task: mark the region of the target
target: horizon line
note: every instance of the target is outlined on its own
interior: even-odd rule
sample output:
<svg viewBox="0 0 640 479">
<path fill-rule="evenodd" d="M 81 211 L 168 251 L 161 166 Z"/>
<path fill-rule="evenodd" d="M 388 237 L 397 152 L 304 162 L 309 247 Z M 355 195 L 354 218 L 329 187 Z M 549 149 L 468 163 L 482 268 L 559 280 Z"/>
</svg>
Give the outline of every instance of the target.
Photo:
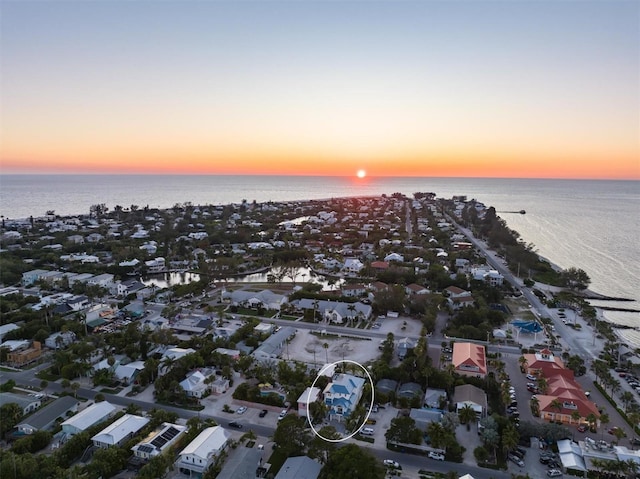
<svg viewBox="0 0 640 479">
<path fill-rule="evenodd" d="M 235 177 L 290 177 L 294 178 L 298 177 L 317 178 L 347 178 L 354 179 L 365 182 L 369 179 L 394 178 L 421 178 L 444 179 L 484 179 L 519 180 L 561 180 L 584 181 L 640 181 L 640 176 L 633 178 L 605 177 L 534 177 L 478 176 L 458 176 L 428 175 L 424 176 L 420 175 L 371 175 L 367 174 L 365 178 L 358 178 L 354 175 L 303 174 L 291 174 L 267 173 L 257 174 L 235 173 L 204 173 L 182 172 L 167 173 L 139 172 L 132 173 L 124 172 L 12 172 L 0 171 L 0 176 L 159 176 L 202 176 Z"/>
</svg>

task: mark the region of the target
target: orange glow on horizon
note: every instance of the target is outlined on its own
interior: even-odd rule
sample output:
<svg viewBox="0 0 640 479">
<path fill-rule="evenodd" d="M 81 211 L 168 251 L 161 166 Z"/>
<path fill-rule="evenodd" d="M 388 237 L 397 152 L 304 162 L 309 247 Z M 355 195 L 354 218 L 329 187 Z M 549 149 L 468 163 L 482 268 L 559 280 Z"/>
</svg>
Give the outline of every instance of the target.
<svg viewBox="0 0 640 479">
<path fill-rule="evenodd" d="M 415 155 L 391 158 L 377 158 L 366 161 L 344 157 L 326 157 L 322 155 L 256 154 L 250 159 L 237 155 L 220 156 L 183 155 L 167 153 L 158 156 L 113 154 L 109 152 L 99 156 L 63 156 L 32 161 L 24 159 L 0 160 L 0 168 L 3 173 L 85 174 L 184 174 L 324 176 L 353 176 L 354 171 L 359 179 L 374 177 L 462 177 L 616 179 L 640 180 L 640 161 L 636 158 L 602 158 L 583 155 L 577 160 L 571 155 L 547 155 L 543 156 L 507 155 Z M 364 162 L 368 165 L 366 170 L 360 167 Z"/>
</svg>

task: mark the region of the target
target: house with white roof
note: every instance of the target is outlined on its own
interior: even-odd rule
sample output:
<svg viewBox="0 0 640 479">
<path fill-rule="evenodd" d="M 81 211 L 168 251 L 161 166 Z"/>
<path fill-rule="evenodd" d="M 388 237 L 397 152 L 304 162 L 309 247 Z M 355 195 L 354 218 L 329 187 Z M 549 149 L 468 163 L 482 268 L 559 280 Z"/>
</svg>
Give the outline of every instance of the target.
<svg viewBox="0 0 640 479">
<path fill-rule="evenodd" d="M 308 409 L 310 404 L 317 401 L 320 397 L 321 390 L 316 387 L 308 387 L 300 396 L 297 401 L 298 405 L 298 414 L 302 417 L 306 417 Z"/>
<path fill-rule="evenodd" d="M 223 290 L 221 294 L 221 300 L 232 304 L 245 305 L 252 307 L 256 307 L 261 304 L 264 308 L 272 310 L 280 310 L 282 305 L 288 301 L 285 295 L 274 293 L 268 289 L 257 292 L 239 290 L 237 291 L 229 291 Z"/>
<path fill-rule="evenodd" d="M 285 326 L 267 338 L 252 354 L 256 360 L 261 361 L 278 358 L 287 342 L 296 334 L 296 328 Z"/>
<path fill-rule="evenodd" d="M 106 420 L 114 415 L 116 411 L 116 407 L 106 401 L 102 401 L 94 404 L 84 409 L 75 415 L 66 420 L 61 424 L 62 428 L 62 432 L 69 436 L 72 436 L 82 432 L 97 424 Z"/>
<path fill-rule="evenodd" d="M 17 404 L 22 410 L 24 416 L 36 410 L 41 406 L 42 400 L 34 396 L 36 395 L 19 394 L 11 392 L 2 392 L 0 395 L 0 406 L 11 403 Z"/>
<path fill-rule="evenodd" d="M 13 323 L 7 323 L 9 324 L 1 325 L 0 328 L 0 343 L 1 343 L 5 335 L 9 332 L 18 329 L 20 327 Z"/>
<path fill-rule="evenodd" d="M 165 258 L 161 257 L 158 257 L 152 260 L 145 261 L 145 265 L 147 268 L 149 273 L 152 273 L 164 271 L 166 269 L 166 265 Z"/>
<path fill-rule="evenodd" d="M 202 398 L 208 395 L 210 391 L 210 387 L 206 380 L 213 374 L 205 374 L 200 370 L 195 370 L 188 374 L 186 378 L 179 383 L 188 397 Z"/>
<path fill-rule="evenodd" d="M 105 273 L 93 277 L 87 280 L 88 285 L 95 285 L 106 288 L 110 288 L 114 283 L 114 275 L 109 273 Z"/>
<path fill-rule="evenodd" d="M 203 474 L 215 460 L 226 448 L 228 444 L 229 436 L 227 432 L 220 426 L 213 426 L 205 429 L 190 443 L 181 451 L 175 465 L 182 473 L 192 477 L 202 477 Z"/>
<path fill-rule="evenodd" d="M 47 270 L 36 269 L 22 273 L 22 286 L 30 286 L 40 279 L 41 276 L 48 272 Z"/>
<path fill-rule="evenodd" d="M 357 258 L 345 258 L 344 264 L 342 268 L 344 272 L 345 271 L 351 273 L 359 273 L 365 265 Z"/>
<path fill-rule="evenodd" d="M 92 438 L 94 446 L 101 448 L 108 448 L 114 446 L 119 446 L 130 439 L 148 423 L 150 419 L 139 416 L 126 414 L 94 436 Z"/>
<path fill-rule="evenodd" d="M 150 433 L 148 437 L 136 444 L 132 449 L 134 456 L 144 460 L 148 460 L 163 453 L 167 448 L 176 443 L 181 436 L 186 432 L 187 427 L 180 425 L 164 422 L 160 428 Z"/>
<path fill-rule="evenodd" d="M 404 262 L 404 256 L 398 253 L 393 252 L 384 257 L 384 261 L 388 262 L 395 261 L 400 262 Z"/>
<path fill-rule="evenodd" d="M 317 479 L 319 476 L 323 465 L 307 456 L 298 456 L 296 457 L 289 457 L 284 463 L 277 474 L 274 479 Z"/>
<path fill-rule="evenodd" d="M 325 388 L 323 392 L 324 402 L 329 408 L 329 415 L 331 420 L 335 420 L 342 421 L 351 414 L 357 405 L 362 395 L 365 382 L 363 378 L 358 377 L 348 374 L 341 374 L 335 374 L 330 383 Z"/>
<path fill-rule="evenodd" d="M 117 366 L 114 372 L 114 376 L 127 385 L 132 383 L 137 375 L 145 368 L 144 362 L 140 361 L 134 361 L 127 364 L 121 364 Z"/>
<path fill-rule="evenodd" d="M 75 333 L 71 331 L 67 331 L 65 332 L 57 332 L 52 334 L 47 338 L 45 340 L 45 346 L 51 349 L 55 349 L 66 348 L 75 341 L 76 337 Z"/>
<path fill-rule="evenodd" d="M 304 310 L 315 310 L 325 319 L 332 322 L 340 324 L 346 319 L 359 317 L 365 320 L 371 316 L 372 312 L 372 307 L 359 301 L 354 303 L 349 303 L 337 301 L 329 301 L 325 300 L 317 301 L 306 298 L 302 298 L 295 303 L 297 307 Z"/>
</svg>

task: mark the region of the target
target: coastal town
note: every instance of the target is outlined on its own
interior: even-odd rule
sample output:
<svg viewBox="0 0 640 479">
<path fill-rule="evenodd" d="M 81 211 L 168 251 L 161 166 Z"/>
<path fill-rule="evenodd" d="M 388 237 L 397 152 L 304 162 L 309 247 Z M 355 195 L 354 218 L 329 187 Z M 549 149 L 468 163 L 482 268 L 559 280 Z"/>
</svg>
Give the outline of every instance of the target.
<svg viewBox="0 0 640 479">
<path fill-rule="evenodd" d="M 237 478 L 309 479 L 342 477 L 357 464 L 365 478 L 539 479 L 559 476 L 633 478 L 640 472 L 640 355 L 621 341 L 613 328 L 589 302 L 589 276 L 577 267 L 561 270 L 539 256 L 491 207 L 462 195 L 444 199 L 427 192 L 319 200 L 215 205 L 176 204 L 170 209 L 94 204 L 83 214 L 62 217 L 49 210 L 44 216 L 21 219 L 2 218 L 0 233 L 0 398 L 2 421 L 0 477 Z"/>
</svg>

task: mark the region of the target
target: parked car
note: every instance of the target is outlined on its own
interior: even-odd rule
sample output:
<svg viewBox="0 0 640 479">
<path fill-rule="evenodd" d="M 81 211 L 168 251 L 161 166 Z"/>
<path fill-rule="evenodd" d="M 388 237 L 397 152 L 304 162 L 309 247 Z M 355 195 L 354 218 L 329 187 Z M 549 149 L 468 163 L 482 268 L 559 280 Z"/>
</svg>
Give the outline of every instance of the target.
<svg viewBox="0 0 640 479">
<path fill-rule="evenodd" d="M 384 465 L 388 467 L 398 468 L 400 467 L 399 463 L 393 460 L 387 459 L 386 458 L 383 462 Z"/>
<path fill-rule="evenodd" d="M 550 477 L 557 477 L 562 476 L 562 472 L 560 470 L 556 469 L 551 469 L 547 471 L 547 475 Z"/>
<path fill-rule="evenodd" d="M 529 374 L 528 375 L 527 373 L 526 378 L 531 381 L 535 381 L 537 380 L 536 376 Z"/>
<path fill-rule="evenodd" d="M 524 454 L 518 450 L 516 449 L 511 451 L 511 454 L 517 457 L 522 460 L 524 458 Z"/>
<path fill-rule="evenodd" d="M 577 429 L 580 432 L 585 432 L 587 430 L 587 426 L 584 424 L 580 424 Z"/>
<path fill-rule="evenodd" d="M 240 406 L 236 411 L 237 414 L 243 414 L 247 411 L 247 407 L 243 406 Z"/>
<path fill-rule="evenodd" d="M 278 417 L 278 421 L 282 420 L 286 415 L 287 415 L 288 411 L 287 409 L 283 409 L 279 415 Z"/>
<path fill-rule="evenodd" d="M 243 425 L 235 421 L 230 421 L 228 425 L 233 428 L 240 429 L 242 429 Z"/>
<path fill-rule="evenodd" d="M 435 460 L 444 461 L 445 457 L 443 454 L 432 451 L 431 450 L 428 454 L 428 457 Z"/>
<path fill-rule="evenodd" d="M 508 458 L 513 462 L 519 466 L 522 467 L 524 466 L 524 463 L 520 458 L 513 454 L 509 454 Z"/>
<path fill-rule="evenodd" d="M 268 410 L 267 409 L 263 409 L 259 414 L 259 418 L 260 416 L 261 418 L 266 416 L 268 412 Z"/>
<path fill-rule="evenodd" d="M 374 434 L 374 429 L 369 427 L 364 427 L 360 430 L 360 434 L 364 435 L 368 435 L 370 436 Z"/>
</svg>

